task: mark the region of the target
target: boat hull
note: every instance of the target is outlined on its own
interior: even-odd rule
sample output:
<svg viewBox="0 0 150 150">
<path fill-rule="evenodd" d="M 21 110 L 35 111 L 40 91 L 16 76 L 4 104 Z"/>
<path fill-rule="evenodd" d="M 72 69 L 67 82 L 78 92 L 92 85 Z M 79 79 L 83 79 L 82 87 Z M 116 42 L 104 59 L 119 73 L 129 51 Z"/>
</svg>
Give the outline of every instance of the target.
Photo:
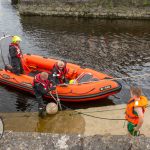
<svg viewBox="0 0 150 150">
<path fill-rule="evenodd" d="M 120 83 L 111 79 L 112 77 L 102 73 L 100 73 L 91 69 L 85 68 L 84 69 L 77 65 L 69 63 L 67 63 L 67 68 L 69 68 L 68 78 L 71 79 L 75 79 L 79 77 L 84 71 L 84 75 L 88 75 L 88 81 L 86 76 L 82 77 L 78 83 L 74 84 L 62 85 L 58 85 L 57 88 L 58 95 L 61 101 L 76 102 L 99 100 L 103 99 L 111 95 L 113 95 L 117 93 L 121 90 L 122 87 Z M 32 88 L 33 76 L 30 76 L 31 71 L 34 72 L 35 70 L 35 66 L 40 71 L 47 71 L 47 72 L 51 69 L 53 65 L 57 60 L 53 59 L 46 58 L 41 56 L 33 55 L 24 55 L 24 63 L 26 63 L 26 67 L 29 69 L 26 69 L 25 74 L 19 75 L 19 76 L 14 74 L 7 70 L 3 69 L 0 70 L 0 83 L 6 85 L 10 86 L 21 91 L 24 91 L 34 95 L 33 89 Z M 52 91 L 52 93 L 56 98 L 56 91 Z M 46 94 L 45 98 L 51 98 L 51 96 Z M 83 82 L 86 78 L 87 82 Z M 93 79 L 97 79 L 96 81 L 92 81 Z M 30 69 L 34 69 L 30 71 L 29 72 Z M 89 76 L 91 76 L 90 80 Z"/>
</svg>

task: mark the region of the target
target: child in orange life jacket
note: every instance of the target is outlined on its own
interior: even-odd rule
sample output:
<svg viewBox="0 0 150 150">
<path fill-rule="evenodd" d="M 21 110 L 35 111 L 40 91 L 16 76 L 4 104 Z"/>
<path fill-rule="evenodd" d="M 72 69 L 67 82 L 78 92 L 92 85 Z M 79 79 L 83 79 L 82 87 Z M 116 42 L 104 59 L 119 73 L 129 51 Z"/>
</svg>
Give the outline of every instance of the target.
<svg viewBox="0 0 150 150">
<path fill-rule="evenodd" d="M 21 38 L 17 36 L 13 36 L 12 38 L 12 42 L 9 46 L 10 63 L 11 63 L 12 68 L 12 72 L 18 75 L 23 73 L 23 69 L 21 61 L 22 53 L 22 52 L 19 45 L 21 40 Z"/>
<path fill-rule="evenodd" d="M 130 135 L 135 136 L 139 136 L 139 130 L 141 127 L 143 123 L 145 109 L 148 104 L 148 101 L 146 97 L 145 96 L 141 96 L 142 92 L 140 88 L 135 87 L 131 87 L 130 90 L 131 95 L 131 99 L 128 101 L 126 109 L 126 113 L 125 117 L 128 122 L 127 128 Z"/>
<path fill-rule="evenodd" d="M 57 88 L 53 86 L 52 84 L 53 83 L 48 80 L 48 73 L 44 72 L 37 74 L 34 79 L 33 82 L 33 89 L 35 93 L 36 99 L 38 103 L 39 116 L 42 117 L 43 117 L 45 111 L 45 107 L 42 96 L 45 95 L 51 91 L 51 90 L 55 90 Z"/>
<path fill-rule="evenodd" d="M 54 65 L 52 71 L 51 77 L 52 75 L 53 80 L 56 84 L 60 84 L 67 83 L 68 82 L 66 78 L 66 74 L 68 73 L 68 68 L 67 70 L 66 65 L 63 61 L 59 61 L 55 64 Z"/>
</svg>

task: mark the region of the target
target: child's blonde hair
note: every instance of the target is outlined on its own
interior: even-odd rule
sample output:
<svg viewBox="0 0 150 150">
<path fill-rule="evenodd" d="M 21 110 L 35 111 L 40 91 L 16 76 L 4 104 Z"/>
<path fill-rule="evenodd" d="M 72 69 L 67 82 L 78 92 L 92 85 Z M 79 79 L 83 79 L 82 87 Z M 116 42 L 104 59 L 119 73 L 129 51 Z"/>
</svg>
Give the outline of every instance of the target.
<svg viewBox="0 0 150 150">
<path fill-rule="evenodd" d="M 130 88 L 130 93 L 131 91 L 132 95 L 139 97 L 142 95 L 142 89 L 140 87 L 136 87 L 132 86 Z"/>
</svg>

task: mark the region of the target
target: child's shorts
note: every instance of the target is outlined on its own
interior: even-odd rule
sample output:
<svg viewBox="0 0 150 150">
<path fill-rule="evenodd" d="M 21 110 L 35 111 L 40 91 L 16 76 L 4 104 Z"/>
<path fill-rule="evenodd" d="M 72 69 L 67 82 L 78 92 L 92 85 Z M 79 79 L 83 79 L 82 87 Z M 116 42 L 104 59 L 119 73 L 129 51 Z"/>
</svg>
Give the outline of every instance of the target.
<svg viewBox="0 0 150 150">
<path fill-rule="evenodd" d="M 129 133 L 133 136 L 139 136 L 140 134 L 140 132 L 138 131 L 134 131 L 134 127 L 138 126 L 136 125 L 135 125 L 130 122 L 128 122 L 127 127 Z"/>
</svg>

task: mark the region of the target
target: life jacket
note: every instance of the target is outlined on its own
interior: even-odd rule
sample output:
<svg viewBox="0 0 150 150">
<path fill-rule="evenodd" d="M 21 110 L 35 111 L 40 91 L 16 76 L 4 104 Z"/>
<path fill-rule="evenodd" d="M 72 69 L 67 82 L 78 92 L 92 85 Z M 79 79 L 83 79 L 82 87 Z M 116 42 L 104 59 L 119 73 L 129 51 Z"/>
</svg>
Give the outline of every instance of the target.
<svg viewBox="0 0 150 150">
<path fill-rule="evenodd" d="M 57 74 L 56 75 L 60 82 L 61 83 L 63 83 L 63 81 L 68 71 L 67 67 L 66 69 L 66 64 L 62 70 L 60 70 L 57 64 L 54 64 L 53 69 L 56 69 L 57 73 L 56 71 Z"/>
<path fill-rule="evenodd" d="M 22 52 L 18 44 L 12 43 L 8 46 L 12 46 L 16 48 L 17 56 L 19 58 L 21 58 Z"/>
<path fill-rule="evenodd" d="M 140 100 L 136 101 L 135 99 L 130 99 L 127 104 L 126 112 L 125 113 L 125 117 L 127 121 L 133 123 L 135 125 L 137 125 L 139 121 L 139 118 L 137 114 L 134 110 L 134 108 L 139 107 L 141 107 L 143 111 L 144 114 L 145 110 L 146 106 L 147 108 L 148 102 L 148 101 L 146 97 L 144 96 L 140 96 Z"/>
<path fill-rule="evenodd" d="M 38 74 L 34 77 L 34 79 L 32 85 L 34 88 L 35 84 L 36 83 L 37 83 L 41 84 L 46 91 L 48 91 L 48 90 L 52 85 L 49 80 L 42 80 L 41 77 L 40 73 Z"/>
</svg>

